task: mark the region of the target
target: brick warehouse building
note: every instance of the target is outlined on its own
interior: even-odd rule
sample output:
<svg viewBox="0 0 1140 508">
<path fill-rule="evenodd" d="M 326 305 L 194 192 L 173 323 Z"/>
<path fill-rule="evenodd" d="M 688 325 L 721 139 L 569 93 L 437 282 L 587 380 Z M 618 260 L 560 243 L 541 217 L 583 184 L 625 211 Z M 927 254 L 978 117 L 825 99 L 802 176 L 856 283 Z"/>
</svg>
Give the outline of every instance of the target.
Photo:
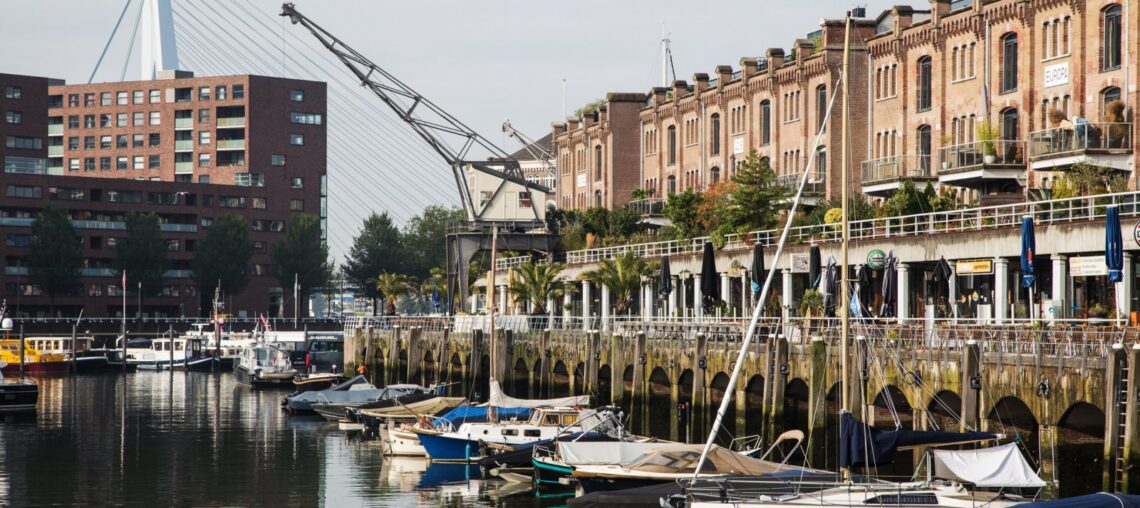
<svg viewBox="0 0 1140 508">
<path fill-rule="evenodd" d="M 1134 189 L 1133 164 L 1138 142 L 1132 119 L 1140 68 L 1133 62 L 1140 46 L 1140 21 L 1133 1 L 1105 0 L 1062 2 L 1052 0 L 933 0 L 921 8 L 897 6 L 872 19 L 857 14 L 852 31 L 850 181 L 870 198 L 886 198 L 906 180 L 958 189 L 961 202 L 991 204 L 1049 196 L 1056 178 L 1080 162 L 1106 167 L 1125 175 Z M 793 42 L 793 50 L 769 49 L 764 57 L 740 59 L 740 69 L 719 65 L 711 76 L 697 72 L 690 81 L 676 81 L 671 88 L 654 88 L 640 112 L 639 144 L 604 145 L 606 151 L 640 154 L 637 167 L 613 168 L 638 173 L 641 187 L 657 199 L 687 189 L 701 190 L 731 175 L 738 158 L 756 148 L 787 185 L 797 184 L 813 152 L 816 156 L 809 171 L 806 205 L 839 195 L 839 102 L 820 144 L 813 145 L 827 100 L 839 76 L 844 32 L 842 19 L 824 19 L 819 29 Z M 578 158 L 558 157 L 561 175 L 580 170 Z M 979 127 L 987 118 L 994 131 L 993 139 L 979 139 Z M 1121 118 L 1113 117 L 1111 104 L 1119 100 L 1126 108 Z M 619 194 L 626 189 L 590 188 L 595 195 Z M 571 132 L 590 121 L 581 119 L 570 123 Z M 565 193 L 558 204 L 567 208 Z"/>
<path fill-rule="evenodd" d="M 558 169 L 557 202 L 560 209 L 585 209 L 595 205 L 619 209 L 631 200 L 632 191 L 639 187 L 639 174 L 636 147 L 638 141 L 637 116 L 645 101 L 644 93 L 609 93 L 597 110 L 578 118 L 571 117 L 564 123 L 554 123 L 553 130 L 554 153 Z"/>
<path fill-rule="evenodd" d="M 196 78 L 184 71 L 170 71 L 151 81 L 73 85 L 32 77 L 0 75 L 0 87 L 20 90 L 0 100 L 0 109 L 19 112 L 22 121 L 0 123 L 0 134 L 6 141 L 0 155 L 5 160 L 4 193 L 0 199 L 0 230 L 3 234 L 4 273 L 0 275 L 10 310 L 19 308 L 22 315 L 46 315 L 47 299 L 28 281 L 24 264 L 30 224 L 38 210 L 48 203 L 67 209 L 84 244 L 83 293 L 57 298 L 57 311 L 70 312 L 83 306 L 87 316 L 114 316 L 121 313 L 117 274 L 111 270 L 115 242 L 127 211 L 144 211 L 158 214 L 167 243 L 169 264 L 161 295 L 142 298 L 142 314 L 160 316 L 201 315 L 200 296 L 189 271 L 194 248 L 213 219 L 224 213 L 240 214 L 251 224 L 250 238 L 254 248 L 250 284 L 242 294 L 227 296 L 231 314 L 291 315 L 291 291 L 271 276 L 270 246 L 282 239 L 289 214 L 303 212 L 325 217 L 326 129 L 326 87 L 325 83 L 245 75 Z M 138 301 L 134 291 L 128 291 L 128 315 L 137 312 Z"/>
</svg>

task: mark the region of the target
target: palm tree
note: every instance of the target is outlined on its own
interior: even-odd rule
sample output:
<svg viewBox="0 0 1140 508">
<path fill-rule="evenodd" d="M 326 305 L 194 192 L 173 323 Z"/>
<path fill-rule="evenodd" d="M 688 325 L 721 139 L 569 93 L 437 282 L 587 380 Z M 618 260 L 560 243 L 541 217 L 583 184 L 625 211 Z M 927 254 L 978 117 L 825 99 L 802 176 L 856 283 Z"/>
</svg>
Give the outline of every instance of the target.
<svg viewBox="0 0 1140 508">
<path fill-rule="evenodd" d="M 602 260 L 596 269 L 582 274 L 582 279 L 608 288 L 616 314 L 626 314 L 630 309 L 633 297 L 643 284 L 643 279 L 651 276 L 654 270 L 653 266 L 641 258 L 631 253 L 626 253 L 611 259 Z"/>
<path fill-rule="evenodd" d="M 366 281 L 375 285 L 376 290 L 383 296 L 385 303 L 385 315 L 396 315 L 396 300 L 401 295 L 409 293 L 414 291 L 413 283 L 413 279 L 408 275 L 384 272 L 376 277 L 370 278 Z"/>
<path fill-rule="evenodd" d="M 547 313 L 545 306 L 549 299 L 561 296 L 564 282 L 559 277 L 560 272 L 564 269 L 564 265 L 558 264 L 547 264 L 531 260 L 512 269 L 512 276 L 506 291 L 518 300 L 527 302 L 532 306 L 531 315 L 543 315 Z"/>
</svg>

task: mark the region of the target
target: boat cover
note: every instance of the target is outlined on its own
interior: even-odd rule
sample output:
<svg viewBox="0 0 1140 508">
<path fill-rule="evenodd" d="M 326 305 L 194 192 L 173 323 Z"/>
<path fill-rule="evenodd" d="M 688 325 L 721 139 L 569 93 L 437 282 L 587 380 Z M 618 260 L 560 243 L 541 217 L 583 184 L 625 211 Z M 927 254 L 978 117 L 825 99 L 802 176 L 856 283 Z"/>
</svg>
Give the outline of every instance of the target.
<svg viewBox="0 0 1140 508">
<path fill-rule="evenodd" d="M 564 407 L 585 406 L 589 405 L 589 395 L 584 395 L 580 396 L 551 399 L 518 399 L 508 396 L 503 392 L 499 383 L 497 380 L 490 380 L 490 396 L 488 405 L 498 407 L 521 408 L 558 407 Z"/>
<path fill-rule="evenodd" d="M 1140 508 L 1140 495 L 1130 495 L 1101 492 L 1062 499 L 1017 504 L 1012 508 Z"/>
<path fill-rule="evenodd" d="M 626 464 L 652 450 L 676 445 L 678 443 L 662 442 L 594 442 L 574 441 L 574 442 L 558 442 L 558 453 L 564 463 L 571 466 L 582 465 L 605 465 Z"/>
<path fill-rule="evenodd" d="M 1046 484 L 1034 471 L 1024 458 L 1013 442 L 1006 445 L 973 450 L 933 450 L 934 464 L 934 473 L 936 477 L 970 483 L 980 487 L 1042 487 Z M 1110 500 L 1114 506 L 1120 506 L 1116 501 Z"/>
<path fill-rule="evenodd" d="M 435 419 L 437 424 L 444 423 L 457 427 L 464 423 L 477 423 L 486 422 L 488 417 L 488 408 L 484 406 L 464 406 L 458 407 Z M 501 420 L 526 420 L 530 418 L 531 408 L 502 407 L 495 407 L 496 417 Z"/>
<path fill-rule="evenodd" d="M 652 449 L 625 463 L 621 464 L 623 468 L 634 473 L 692 474 L 696 470 L 704 445 L 698 444 L 673 444 Z M 744 456 L 713 444 L 701 469 L 702 474 L 746 475 L 756 476 L 766 475 L 783 471 L 807 471 L 801 468 Z"/>
<path fill-rule="evenodd" d="M 840 424 L 840 467 L 846 468 L 850 467 L 879 466 L 892 463 L 898 447 L 980 441 L 996 439 L 996 434 L 981 432 L 912 431 L 903 429 L 888 431 L 875 429 L 856 419 L 848 412 L 842 412 Z"/>
</svg>

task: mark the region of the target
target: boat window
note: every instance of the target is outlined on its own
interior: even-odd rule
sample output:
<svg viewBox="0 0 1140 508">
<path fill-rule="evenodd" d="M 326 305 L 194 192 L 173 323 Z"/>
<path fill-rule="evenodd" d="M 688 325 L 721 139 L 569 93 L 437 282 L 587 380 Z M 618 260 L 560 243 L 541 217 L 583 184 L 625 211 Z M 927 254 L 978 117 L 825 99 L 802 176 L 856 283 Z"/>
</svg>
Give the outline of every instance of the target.
<svg viewBox="0 0 1140 508">
<path fill-rule="evenodd" d="M 562 417 L 562 426 L 568 426 L 572 425 L 576 423 L 578 419 L 576 415 L 572 414 L 563 414 Z"/>
<path fill-rule="evenodd" d="M 559 415 L 555 414 L 546 415 L 544 423 L 546 425 L 559 425 Z"/>
<path fill-rule="evenodd" d="M 909 494 L 884 494 L 867 499 L 864 503 L 866 505 L 937 505 L 938 501 L 937 496 L 932 493 L 911 493 Z"/>
<path fill-rule="evenodd" d="M 538 429 L 525 429 L 523 433 L 524 437 L 540 437 L 540 430 Z"/>
<path fill-rule="evenodd" d="M 502 429 L 501 433 L 505 436 L 517 436 L 518 434 L 517 429 Z"/>
</svg>

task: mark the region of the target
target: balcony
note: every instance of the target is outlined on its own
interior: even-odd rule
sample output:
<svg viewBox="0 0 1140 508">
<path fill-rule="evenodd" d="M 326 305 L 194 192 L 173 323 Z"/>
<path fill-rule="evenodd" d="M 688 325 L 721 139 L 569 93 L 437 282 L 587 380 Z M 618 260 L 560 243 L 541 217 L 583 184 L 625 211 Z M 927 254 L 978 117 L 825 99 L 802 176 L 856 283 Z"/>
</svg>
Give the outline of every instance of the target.
<svg viewBox="0 0 1140 508">
<path fill-rule="evenodd" d="M 62 136 L 64 133 L 64 124 L 48 124 L 48 136 Z"/>
<path fill-rule="evenodd" d="M 817 201 L 825 196 L 826 190 L 826 174 L 822 172 L 808 172 L 807 176 L 807 180 L 804 186 L 802 197 L 810 200 L 814 199 Z M 803 173 L 790 174 L 777 176 L 777 183 L 786 188 L 793 196 L 798 190 L 803 177 Z M 808 204 L 816 204 L 809 201 Z"/>
<path fill-rule="evenodd" d="M 25 217 L 0 217 L 0 226 L 27 227 L 31 226 L 35 218 Z"/>
<path fill-rule="evenodd" d="M 902 182 L 907 180 L 916 182 L 933 180 L 930 155 L 900 155 L 863 161 L 861 165 L 862 185 L 864 194 L 886 197 L 899 188 Z"/>
<path fill-rule="evenodd" d="M 246 119 L 243 117 L 219 117 L 217 120 L 217 128 L 236 128 L 245 127 L 246 123 Z"/>
<path fill-rule="evenodd" d="M 192 151 L 194 145 L 192 140 L 175 140 L 175 152 L 183 152 Z"/>
<path fill-rule="evenodd" d="M 983 142 L 979 141 L 944 147 L 939 150 L 939 158 L 941 166 L 938 172 L 939 183 L 972 188 L 983 188 L 988 184 L 1015 181 L 1020 185 L 1025 175 L 1025 160 L 1026 144 L 1023 140 L 998 140 L 991 142 Z"/>
<path fill-rule="evenodd" d="M 4 156 L 4 172 L 16 174 L 34 174 L 41 175 L 47 173 L 47 160 L 42 158 L 11 156 Z"/>
<path fill-rule="evenodd" d="M 1031 168 L 1037 171 L 1065 170 L 1078 163 L 1083 163 L 1106 167 L 1120 171 L 1132 171 L 1129 163 L 1132 153 L 1132 123 L 1081 122 L 1072 127 L 1053 128 L 1030 133 L 1029 150 Z"/>
<path fill-rule="evenodd" d="M 175 162 L 175 174 L 193 174 L 193 162 Z"/>
<path fill-rule="evenodd" d="M 71 221 L 74 228 L 79 229 L 113 230 L 126 230 L 126 226 L 125 222 L 121 221 L 91 220 L 84 220 L 74 219 Z"/>
<path fill-rule="evenodd" d="M 219 139 L 217 142 L 217 150 L 245 150 L 245 139 Z"/>
<path fill-rule="evenodd" d="M 193 118 L 175 118 L 175 130 L 186 130 L 193 129 Z"/>
<path fill-rule="evenodd" d="M 167 270 L 163 272 L 162 278 L 192 278 L 192 270 Z"/>
<path fill-rule="evenodd" d="M 56 145 L 54 146 L 47 146 L 47 153 L 48 157 L 63 157 L 64 147 L 61 145 Z"/>
<path fill-rule="evenodd" d="M 110 268 L 82 268 L 79 273 L 85 277 L 113 277 L 117 275 L 117 270 Z"/>
<path fill-rule="evenodd" d="M 160 230 L 164 232 L 170 232 L 193 233 L 197 232 L 197 224 L 160 223 Z"/>
<path fill-rule="evenodd" d="M 14 266 L 4 266 L 4 274 L 11 276 L 27 276 L 29 273 L 28 267 Z"/>
<path fill-rule="evenodd" d="M 627 206 L 637 211 L 643 218 L 648 217 L 659 217 L 663 216 L 664 199 L 659 198 L 648 198 L 630 201 Z"/>
</svg>

